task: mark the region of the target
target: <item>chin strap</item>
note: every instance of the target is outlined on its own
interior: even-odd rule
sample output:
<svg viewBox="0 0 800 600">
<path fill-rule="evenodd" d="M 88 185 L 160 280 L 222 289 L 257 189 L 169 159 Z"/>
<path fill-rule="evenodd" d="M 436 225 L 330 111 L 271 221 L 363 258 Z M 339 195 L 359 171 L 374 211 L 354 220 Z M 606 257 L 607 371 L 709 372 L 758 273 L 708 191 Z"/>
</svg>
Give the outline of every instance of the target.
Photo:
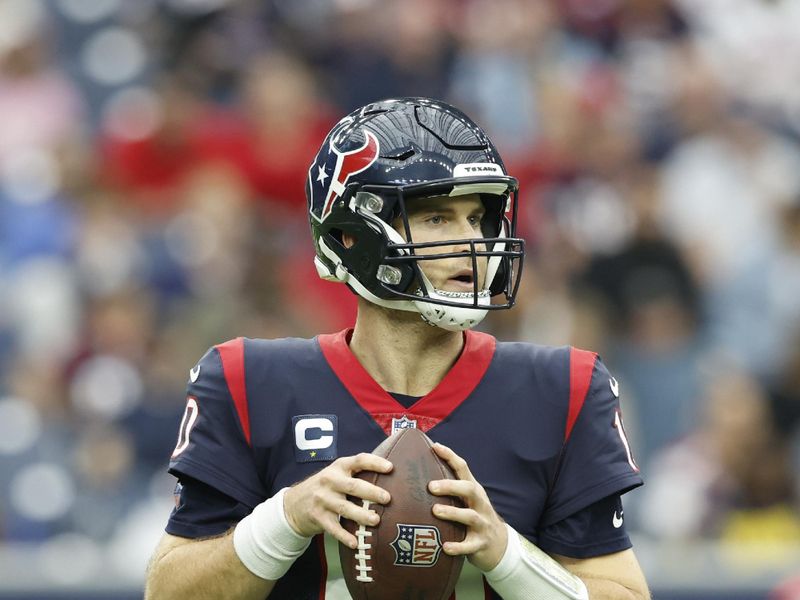
<svg viewBox="0 0 800 600">
<path fill-rule="evenodd" d="M 451 331 L 461 331 L 475 327 L 485 318 L 488 310 L 480 307 L 491 304 L 491 294 L 487 288 L 478 293 L 478 307 L 474 306 L 474 294 L 470 292 L 458 292 L 436 289 L 423 274 L 423 283 L 429 297 L 440 300 L 463 303 L 464 306 L 443 305 L 427 302 L 420 292 L 420 300 L 414 302 L 417 311 L 421 314 L 422 318 L 426 323 Z"/>
<path fill-rule="evenodd" d="M 477 326 L 485 317 L 488 310 L 471 306 L 449 306 L 430 303 L 423 300 L 413 301 L 416 308 L 423 320 L 430 325 L 435 326 L 451 331 L 463 331 Z M 487 293 L 486 303 L 491 300 Z M 483 302 L 483 298 L 479 298 L 479 302 Z"/>
</svg>

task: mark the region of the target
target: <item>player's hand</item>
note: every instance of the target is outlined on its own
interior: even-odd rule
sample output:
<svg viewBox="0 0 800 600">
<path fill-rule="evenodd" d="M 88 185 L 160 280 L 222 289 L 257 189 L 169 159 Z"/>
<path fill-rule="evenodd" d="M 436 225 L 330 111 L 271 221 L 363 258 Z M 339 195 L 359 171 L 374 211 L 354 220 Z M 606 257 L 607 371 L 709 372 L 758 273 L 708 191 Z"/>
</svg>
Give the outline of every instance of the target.
<svg viewBox="0 0 800 600">
<path fill-rule="evenodd" d="M 433 445 L 434 452 L 451 467 L 458 480 L 436 480 L 430 482 L 429 487 L 432 494 L 439 496 L 457 496 L 463 501 L 465 509 L 443 504 L 434 504 L 433 509 L 434 515 L 439 518 L 460 523 L 467 527 L 467 533 L 463 542 L 445 542 L 443 551 L 450 555 L 466 555 L 469 561 L 482 571 L 489 571 L 497 565 L 505 552 L 507 543 L 507 530 L 503 521 L 493 508 L 486 492 L 473 476 L 465 460 L 444 445 L 437 443 Z"/>
<path fill-rule="evenodd" d="M 348 500 L 347 495 L 363 500 L 367 500 L 373 503 L 386 504 L 391 498 L 387 491 L 359 478 L 353 476 L 360 471 L 372 471 L 380 473 L 388 473 L 392 468 L 392 463 L 385 459 L 369 453 L 362 453 L 354 456 L 340 458 L 322 470 L 287 490 L 284 497 L 284 510 L 289 523 L 295 531 L 304 536 L 309 537 L 325 531 L 341 542 L 352 548 L 357 547 L 357 539 L 343 528 L 338 520 L 340 516 L 365 526 L 375 526 L 379 521 L 379 516 L 375 511 L 363 507 L 361 502 L 356 503 Z"/>
</svg>

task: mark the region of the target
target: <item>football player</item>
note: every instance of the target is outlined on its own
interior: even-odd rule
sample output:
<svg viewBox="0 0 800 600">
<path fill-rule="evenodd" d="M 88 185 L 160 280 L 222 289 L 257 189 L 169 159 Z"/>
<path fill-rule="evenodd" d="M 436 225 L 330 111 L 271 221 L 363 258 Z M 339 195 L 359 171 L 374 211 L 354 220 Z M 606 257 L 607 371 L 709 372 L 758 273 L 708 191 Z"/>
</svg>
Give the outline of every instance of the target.
<svg viewBox="0 0 800 600">
<path fill-rule="evenodd" d="M 418 427 L 436 441 L 435 452 L 452 467 L 458 479 L 430 482 L 431 494 L 461 497 L 464 508 L 436 506 L 436 516 L 467 525 L 466 539 L 444 544 L 443 552 L 464 556 L 484 577 L 481 597 L 512 599 L 649 598 L 647 587 L 626 533 L 620 495 L 642 484 L 621 422 L 617 384 L 594 353 L 574 348 L 497 342 L 492 336 L 472 331 L 490 310 L 510 309 L 519 283 L 524 241 L 515 237 L 518 186 L 482 129 L 454 106 L 425 98 L 401 98 L 372 103 L 343 118 L 330 132 L 308 170 L 307 197 L 319 276 L 346 284 L 360 299 L 354 328 L 313 339 L 236 339 L 211 348 L 190 372 L 186 408 L 169 471 L 179 479 L 176 504 L 148 571 L 147 598 L 240 598 L 294 600 L 333 597 L 323 533 L 354 548 L 357 542 L 339 523 L 342 516 L 366 526 L 378 523 L 378 513 L 364 506 L 389 502 L 388 492 L 354 476 L 361 471 L 390 472 L 392 464 L 368 452 L 399 428 Z"/>
</svg>

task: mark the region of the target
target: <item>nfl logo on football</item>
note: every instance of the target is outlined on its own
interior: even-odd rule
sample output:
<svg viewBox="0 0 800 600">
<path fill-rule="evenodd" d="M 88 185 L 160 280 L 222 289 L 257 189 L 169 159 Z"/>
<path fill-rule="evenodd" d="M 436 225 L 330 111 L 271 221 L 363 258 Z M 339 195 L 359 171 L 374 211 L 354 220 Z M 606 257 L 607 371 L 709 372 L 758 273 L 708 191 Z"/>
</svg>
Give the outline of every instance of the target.
<svg viewBox="0 0 800 600">
<path fill-rule="evenodd" d="M 417 525 L 397 524 L 398 533 L 391 545 L 395 551 L 396 556 L 394 564 L 398 566 L 427 567 L 433 566 L 437 561 L 441 551 L 441 544 L 439 531 L 435 526 L 423 525 Z"/>
<path fill-rule="evenodd" d="M 392 434 L 394 434 L 405 429 L 413 428 L 417 428 L 417 421 L 409 419 L 404 415 L 401 419 L 393 418 L 392 421 Z"/>
</svg>

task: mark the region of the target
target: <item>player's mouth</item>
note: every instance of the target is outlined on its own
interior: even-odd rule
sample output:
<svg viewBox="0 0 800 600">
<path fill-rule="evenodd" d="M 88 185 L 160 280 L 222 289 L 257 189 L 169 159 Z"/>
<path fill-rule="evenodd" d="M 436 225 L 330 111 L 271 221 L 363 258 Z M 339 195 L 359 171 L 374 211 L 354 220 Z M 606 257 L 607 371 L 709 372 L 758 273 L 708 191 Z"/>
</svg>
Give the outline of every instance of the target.
<svg viewBox="0 0 800 600">
<path fill-rule="evenodd" d="M 448 291 L 463 292 L 474 292 L 474 275 L 472 269 L 462 269 L 454 274 L 447 280 L 445 286 L 442 288 Z"/>
</svg>

